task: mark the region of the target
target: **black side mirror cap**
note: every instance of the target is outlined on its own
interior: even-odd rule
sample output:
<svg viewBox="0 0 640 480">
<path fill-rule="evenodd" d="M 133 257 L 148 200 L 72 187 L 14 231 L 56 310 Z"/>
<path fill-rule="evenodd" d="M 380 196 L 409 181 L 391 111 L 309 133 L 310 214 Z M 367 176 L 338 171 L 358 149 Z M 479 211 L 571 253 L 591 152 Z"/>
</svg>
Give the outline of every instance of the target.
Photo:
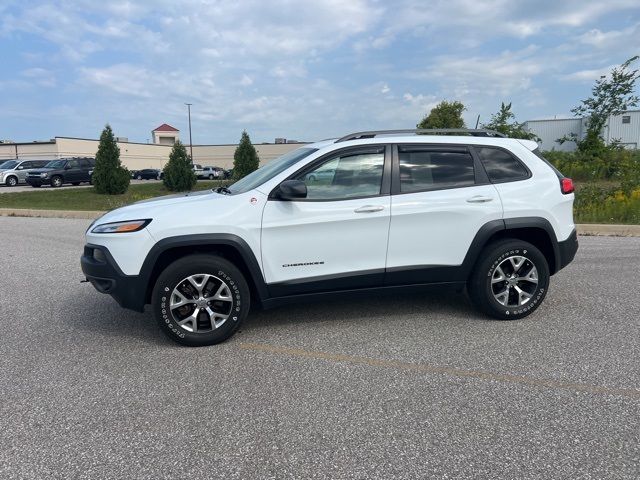
<svg viewBox="0 0 640 480">
<path fill-rule="evenodd" d="M 285 200 L 292 200 L 299 199 L 307 197 L 307 187 L 305 183 L 301 180 L 286 180 L 279 185 L 278 190 L 277 198 Z"/>
</svg>

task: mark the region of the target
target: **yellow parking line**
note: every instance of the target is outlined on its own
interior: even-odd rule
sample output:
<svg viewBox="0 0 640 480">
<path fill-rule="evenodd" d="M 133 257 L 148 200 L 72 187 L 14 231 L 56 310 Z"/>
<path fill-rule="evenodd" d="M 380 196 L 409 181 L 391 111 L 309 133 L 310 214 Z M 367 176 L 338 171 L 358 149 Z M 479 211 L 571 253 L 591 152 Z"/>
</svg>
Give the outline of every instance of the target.
<svg viewBox="0 0 640 480">
<path fill-rule="evenodd" d="M 531 377 L 462 369 L 450 367 L 436 366 L 425 364 L 400 362 L 400 361 L 370 358 L 284 347 L 265 344 L 249 343 L 240 343 L 240 349 L 247 350 L 327 361 L 396 369 L 427 373 L 447 375 L 455 377 L 480 379 L 480 380 L 519 384 L 556 389 L 563 389 L 597 394 L 622 396 L 636 399 L 640 398 L 640 389 L 615 388 L 549 379 L 542 379 Z"/>
</svg>

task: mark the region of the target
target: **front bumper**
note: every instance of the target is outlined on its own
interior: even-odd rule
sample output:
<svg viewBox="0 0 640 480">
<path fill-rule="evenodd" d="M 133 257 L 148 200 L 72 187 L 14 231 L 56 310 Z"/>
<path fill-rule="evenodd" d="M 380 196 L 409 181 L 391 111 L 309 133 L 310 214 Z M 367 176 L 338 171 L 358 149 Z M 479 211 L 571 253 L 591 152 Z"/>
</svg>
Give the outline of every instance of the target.
<svg viewBox="0 0 640 480">
<path fill-rule="evenodd" d="M 558 242 L 559 258 L 559 264 L 557 270 L 559 270 L 567 266 L 574 258 L 578 249 L 578 242 L 576 230 L 574 229 L 568 238 L 564 241 Z"/>
<path fill-rule="evenodd" d="M 81 268 L 86 278 L 99 292 L 111 295 L 121 307 L 137 311 L 143 313 L 146 297 L 146 285 L 138 275 L 125 275 L 120 269 L 107 248 L 103 246 L 87 244 L 81 257 Z"/>
</svg>

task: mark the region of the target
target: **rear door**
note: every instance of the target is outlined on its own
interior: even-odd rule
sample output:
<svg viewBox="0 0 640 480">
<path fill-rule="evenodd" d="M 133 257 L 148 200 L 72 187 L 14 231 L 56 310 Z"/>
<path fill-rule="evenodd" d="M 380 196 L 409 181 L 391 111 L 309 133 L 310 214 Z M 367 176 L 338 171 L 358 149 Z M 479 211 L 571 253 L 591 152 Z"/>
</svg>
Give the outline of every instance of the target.
<svg viewBox="0 0 640 480">
<path fill-rule="evenodd" d="M 80 160 L 76 159 L 72 159 L 67 162 L 65 169 L 64 178 L 65 176 L 65 182 L 71 183 L 74 182 L 78 182 L 82 181 L 82 176 L 83 178 L 80 162 Z"/>
<path fill-rule="evenodd" d="M 442 275 L 443 267 L 455 267 L 461 265 L 477 232 L 485 223 L 502 218 L 502 205 L 497 191 L 489 181 L 479 161 L 465 145 L 446 145 L 408 144 L 395 147 L 393 160 L 392 211 L 387 262 L 387 283 L 394 284 L 457 280 Z M 455 274 L 457 270 L 445 268 L 446 272 Z"/>
<path fill-rule="evenodd" d="M 307 198 L 291 201 L 270 198 L 263 211 L 262 228 L 262 260 L 265 277 L 272 295 L 279 296 L 307 292 L 383 285 L 390 215 L 390 147 L 378 145 L 345 149 L 327 155 L 289 178 L 305 181 L 308 193 Z"/>
</svg>

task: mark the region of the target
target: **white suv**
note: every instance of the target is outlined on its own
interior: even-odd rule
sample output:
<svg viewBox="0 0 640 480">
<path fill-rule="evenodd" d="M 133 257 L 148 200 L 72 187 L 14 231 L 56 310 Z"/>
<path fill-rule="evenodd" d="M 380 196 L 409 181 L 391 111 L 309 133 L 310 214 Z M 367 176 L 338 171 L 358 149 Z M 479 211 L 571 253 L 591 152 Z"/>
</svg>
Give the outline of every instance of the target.
<svg viewBox="0 0 640 480">
<path fill-rule="evenodd" d="M 239 328 L 251 305 L 269 307 L 318 296 L 331 300 L 342 294 L 440 284 L 461 290 L 466 286 L 475 305 L 491 317 L 504 320 L 523 318 L 538 308 L 548 291 L 551 276 L 572 261 L 578 247 L 572 212 L 573 184 L 540 156 L 536 142 L 506 138 L 487 130 L 405 131 L 364 132 L 306 145 L 271 162 L 227 188 L 170 196 L 141 202 L 109 212 L 89 226 L 81 266 L 86 277 L 98 291 L 111 294 L 123 307 L 141 311 L 150 303 L 161 328 L 172 339 L 191 346 L 216 344 L 228 338 Z"/>
</svg>

